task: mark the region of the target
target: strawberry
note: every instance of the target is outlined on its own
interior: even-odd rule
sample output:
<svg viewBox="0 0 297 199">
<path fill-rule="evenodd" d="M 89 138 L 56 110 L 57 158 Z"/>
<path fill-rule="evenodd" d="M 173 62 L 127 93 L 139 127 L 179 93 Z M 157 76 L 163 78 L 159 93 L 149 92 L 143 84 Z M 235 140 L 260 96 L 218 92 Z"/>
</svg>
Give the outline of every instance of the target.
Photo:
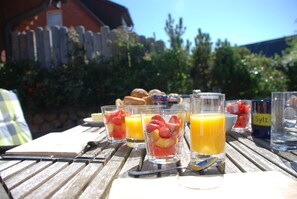
<svg viewBox="0 0 297 199">
<path fill-rule="evenodd" d="M 115 116 L 117 117 L 113 117 L 111 120 L 111 122 L 115 124 L 116 125 L 121 125 L 123 122 L 122 118 L 119 116 Z"/>
<path fill-rule="evenodd" d="M 179 119 L 176 115 L 172 115 L 169 120 L 169 123 L 180 124 L 181 123 Z"/>
<path fill-rule="evenodd" d="M 149 133 L 159 128 L 159 125 L 155 124 L 150 122 L 151 123 L 148 123 L 146 127 L 146 131 Z"/>
<path fill-rule="evenodd" d="M 227 111 L 232 114 L 238 114 L 240 109 L 239 104 L 229 104 L 227 107 Z"/>
<path fill-rule="evenodd" d="M 249 119 L 248 120 L 248 115 L 246 114 L 241 114 L 243 115 L 239 115 L 236 122 L 234 126 L 236 128 L 245 128 L 247 124 Z"/>
<path fill-rule="evenodd" d="M 250 105 L 245 105 L 245 113 L 250 113 L 251 111 Z"/>
<path fill-rule="evenodd" d="M 112 137 L 116 139 L 124 139 L 126 136 L 125 130 L 125 126 L 123 125 L 114 125 L 113 131 L 110 133 L 110 137 Z"/>
<path fill-rule="evenodd" d="M 159 136 L 162 138 L 167 139 L 171 137 L 172 135 L 172 131 L 170 131 L 170 129 L 166 126 L 161 126 L 159 129 Z"/>
<path fill-rule="evenodd" d="M 172 117 L 170 118 L 168 123 L 166 123 L 166 126 L 171 130 L 169 131 L 174 132 L 176 131 L 180 128 L 181 124 L 181 122 L 179 118 L 175 115 L 172 115 L 174 116 L 170 116 Z"/>
<path fill-rule="evenodd" d="M 160 122 L 161 124 L 165 124 L 165 120 L 159 115 L 154 115 L 151 119 L 151 120 L 155 120 Z"/>
<path fill-rule="evenodd" d="M 181 124 L 173 123 L 166 123 L 166 127 L 168 127 L 171 132 L 175 132 L 180 128 Z"/>
</svg>

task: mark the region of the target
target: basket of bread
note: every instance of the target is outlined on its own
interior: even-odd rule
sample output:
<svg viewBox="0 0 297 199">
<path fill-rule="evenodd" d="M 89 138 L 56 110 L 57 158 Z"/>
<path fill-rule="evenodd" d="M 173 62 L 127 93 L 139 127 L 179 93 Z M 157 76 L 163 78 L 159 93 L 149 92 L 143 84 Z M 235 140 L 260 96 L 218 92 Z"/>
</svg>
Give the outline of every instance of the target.
<svg viewBox="0 0 297 199">
<path fill-rule="evenodd" d="M 140 88 L 136 88 L 132 90 L 129 96 L 125 96 L 123 99 L 119 99 L 121 98 L 116 99 L 115 103 L 117 106 L 124 105 L 153 105 L 153 96 L 156 95 L 166 95 L 165 92 L 161 91 L 158 89 L 153 89 L 149 91 L 149 92 L 144 89 Z"/>
</svg>

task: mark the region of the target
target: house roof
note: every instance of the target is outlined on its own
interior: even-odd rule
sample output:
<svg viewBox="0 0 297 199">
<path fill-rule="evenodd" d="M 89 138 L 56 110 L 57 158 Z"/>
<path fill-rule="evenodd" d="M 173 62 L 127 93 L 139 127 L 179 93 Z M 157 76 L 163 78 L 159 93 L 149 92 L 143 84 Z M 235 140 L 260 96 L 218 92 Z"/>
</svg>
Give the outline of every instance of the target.
<svg viewBox="0 0 297 199">
<path fill-rule="evenodd" d="M 91 11 L 97 18 L 105 24 L 106 24 L 112 29 L 116 28 L 120 26 L 125 25 L 129 27 L 133 26 L 133 22 L 130 16 L 129 12 L 127 8 L 111 1 L 107 0 L 80 0 L 81 3 L 85 5 L 85 7 Z"/>
<path fill-rule="evenodd" d="M 282 51 L 289 47 L 287 43 L 287 39 L 289 38 L 296 37 L 297 35 L 291 35 L 293 36 L 289 36 L 275 39 L 271 40 L 264 41 L 251 44 L 244 45 L 242 46 L 248 48 L 251 52 L 259 54 L 261 53 L 267 57 L 272 57 L 276 54 L 279 54 L 277 55 L 282 56 Z"/>
</svg>

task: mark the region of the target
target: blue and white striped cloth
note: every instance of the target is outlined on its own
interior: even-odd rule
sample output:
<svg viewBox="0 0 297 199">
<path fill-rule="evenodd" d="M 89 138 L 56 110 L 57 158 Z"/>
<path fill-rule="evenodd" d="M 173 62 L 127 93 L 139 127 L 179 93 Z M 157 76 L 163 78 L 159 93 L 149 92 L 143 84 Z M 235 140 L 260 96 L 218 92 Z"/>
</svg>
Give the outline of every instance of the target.
<svg viewBox="0 0 297 199">
<path fill-rule="evenodd" d="M 31 132 L 30 131 L 28 126 L 25 120 L 21 106 L 17 97 L 15 93 L 14 92 L 5 90 L 0 88 L 0 146 L 19 145 L 23 144 L 31 140 L 32 140 Z"/>
</svg>

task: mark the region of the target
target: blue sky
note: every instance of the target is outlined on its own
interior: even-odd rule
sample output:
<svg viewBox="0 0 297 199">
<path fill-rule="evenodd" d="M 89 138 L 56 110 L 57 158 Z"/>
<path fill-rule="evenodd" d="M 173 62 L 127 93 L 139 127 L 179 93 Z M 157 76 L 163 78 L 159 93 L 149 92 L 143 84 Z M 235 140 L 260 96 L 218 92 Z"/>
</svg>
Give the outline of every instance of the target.
<svg viewBox="0 0 297 199">
<path fill-rule="evenodd" d="M 134 31 L 139 35 L 143 35 L 146 37 L 155 37 L 167 42 L 168 38 L 164 29 L 167 18 L 170 13 L 177 24 L 179 18 L 183 18 L 183 23 L 186 28 L 186 32 L 183 37 L 184 40 L 189 39 L 192 45 L 200 27 L 203 33 L 208 33 L 214 43 L 219 39 L 223 40 L 227 39 L 233 45 L 240 45 L 249 44 L 292 35 L 297 34 L 297 0 L 111 0 L 114 2 L 126 7 L 128 9 L 134 24 Z"/>
</svg>

